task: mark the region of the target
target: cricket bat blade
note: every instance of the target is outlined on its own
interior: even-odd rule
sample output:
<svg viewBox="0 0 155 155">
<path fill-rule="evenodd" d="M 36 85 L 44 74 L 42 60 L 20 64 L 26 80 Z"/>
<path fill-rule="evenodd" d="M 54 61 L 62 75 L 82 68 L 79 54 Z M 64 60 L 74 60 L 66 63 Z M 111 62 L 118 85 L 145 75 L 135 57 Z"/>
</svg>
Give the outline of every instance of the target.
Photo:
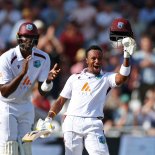
<svg viewBox="0 0 155 155">
<path fill-rule="evenodd" d="M 23 142 L 32 142 L 36 140 L 38 138 L 43 135 L 44 135 L 48 134 L 46 135 L 51 134 L 51 131 L 47 130 L 35 130 L 33 131 L 32 131 L 26 134 L 22 139 Z"/>
</svg>

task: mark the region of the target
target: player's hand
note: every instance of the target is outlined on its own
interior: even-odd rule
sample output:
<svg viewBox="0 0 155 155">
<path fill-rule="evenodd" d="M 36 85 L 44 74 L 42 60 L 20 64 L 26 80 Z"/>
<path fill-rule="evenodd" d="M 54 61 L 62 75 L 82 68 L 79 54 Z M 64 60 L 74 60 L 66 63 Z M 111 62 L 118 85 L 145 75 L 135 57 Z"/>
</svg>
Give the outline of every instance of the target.
<svg viewBox="0 0 155 155">
<path fill-rule="evenodd" d="M 28 69 L 29 60 L 31 59 L 31 55 L 30 55 L 26 57 L 23 62 L 22 70 L 21 74 L 25 75 L 27 73 Z"/>
<path fill-rule="evenodd" d="M 122 44 L 124 48 L 124 58 L 128 58 L 133 54 L 136 49 L 136 43 L 134 39 L 130 37 L 125 37 L 127 38 L 122 39 Z"/>
<path fill-rule="evenodd" d="M 58 75 L 60 71 L 60 67 L 59 69 L 57 62 L 49 73 L 48 76 L 47 81 L 49 81 L 49 82 L 55 79 Z"/>
<path fill-rule="evenodd" d="M 39 119 L 36 126 L 36 130 L 46 130 L 50 131 L 50 133 L 45 135 L 42 135 L 41 138 L 45 138 L 51 135 L 51 134 L 55 127 L 52 125 L 52 118 L 47 117 L 45 120 Z"/>
</svg>

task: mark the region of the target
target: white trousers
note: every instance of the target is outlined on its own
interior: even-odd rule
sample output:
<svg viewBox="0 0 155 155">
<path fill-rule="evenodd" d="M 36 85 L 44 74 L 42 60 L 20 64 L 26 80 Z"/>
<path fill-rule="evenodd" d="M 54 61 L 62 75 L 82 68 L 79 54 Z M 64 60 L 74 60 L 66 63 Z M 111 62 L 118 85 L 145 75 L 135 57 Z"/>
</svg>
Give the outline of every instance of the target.
<svg viewBox="0 0 155 155">
<path fill-rule="evenodd" d="M 103 131 L 103 125 L 102 121 L 96 118 L 87 118 L 71 116 L 66 116 L 62 127 L 63 127 L 64 136 L 65 150 L 65 155 L 82 155 L 83 148 L 84 146 L 89 154 L 90 155 L 109 155 L 109 152 L 106 141 Z"/>
<path fill-rule="evenodd" d="M 33 103 L 21 103 L 23 104 L 17 103 L 19 104 L 13 103 L 7 103 L 0 101 L 0 150 L 2 149 L 7 141 L 18 141 L 16 140 L 20 137 L 23 137 L 27 132 L 31 131 L 33 122 L 34 122 L 34 108 L 32 104 Z"/>
</svg>

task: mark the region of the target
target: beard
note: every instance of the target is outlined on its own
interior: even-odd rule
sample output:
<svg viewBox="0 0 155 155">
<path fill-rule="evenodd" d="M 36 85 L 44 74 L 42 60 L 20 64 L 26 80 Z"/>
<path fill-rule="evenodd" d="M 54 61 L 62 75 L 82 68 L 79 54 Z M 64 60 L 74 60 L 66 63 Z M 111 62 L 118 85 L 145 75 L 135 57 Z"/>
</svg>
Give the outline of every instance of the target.
<svg viewBox="0 0 155 155">
<path fill-rule="evenodd" d="M 33 44 L 29 44 L 21 43 L 20 45 L 20 49 L 23 51 L 32 51 L 32 48 L 35 46 Z"/>
</svg>

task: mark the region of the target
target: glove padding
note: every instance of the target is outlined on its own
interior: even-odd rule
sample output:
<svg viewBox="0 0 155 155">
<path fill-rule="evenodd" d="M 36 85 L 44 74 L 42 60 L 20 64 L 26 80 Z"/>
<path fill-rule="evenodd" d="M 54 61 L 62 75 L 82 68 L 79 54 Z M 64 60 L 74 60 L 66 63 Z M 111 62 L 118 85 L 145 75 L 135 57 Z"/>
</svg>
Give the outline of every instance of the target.
<svg viewBox="0 0 155 155">
<path fill-rule="evenodd" d="M 127 37 L 122 39 L 122 44 L 124 47 L 124 58 L 129 58 L 133 53 L 136 49 L 136 43 L 134 39 L 130 37 Z"/>
<path fill-rule="evenodd" d="M 50 136 L 52 133 L 52 132 L 54 129 L 55 128 L 52 124 L 52 118 L 47 117 L 45 120 L 39 119 L 36 126 L 36 130 L 47 130 L 51 132 L 48 134 L 46 134 L 39 137 L 44 138 L 45 138 Z"/>
</svg>

